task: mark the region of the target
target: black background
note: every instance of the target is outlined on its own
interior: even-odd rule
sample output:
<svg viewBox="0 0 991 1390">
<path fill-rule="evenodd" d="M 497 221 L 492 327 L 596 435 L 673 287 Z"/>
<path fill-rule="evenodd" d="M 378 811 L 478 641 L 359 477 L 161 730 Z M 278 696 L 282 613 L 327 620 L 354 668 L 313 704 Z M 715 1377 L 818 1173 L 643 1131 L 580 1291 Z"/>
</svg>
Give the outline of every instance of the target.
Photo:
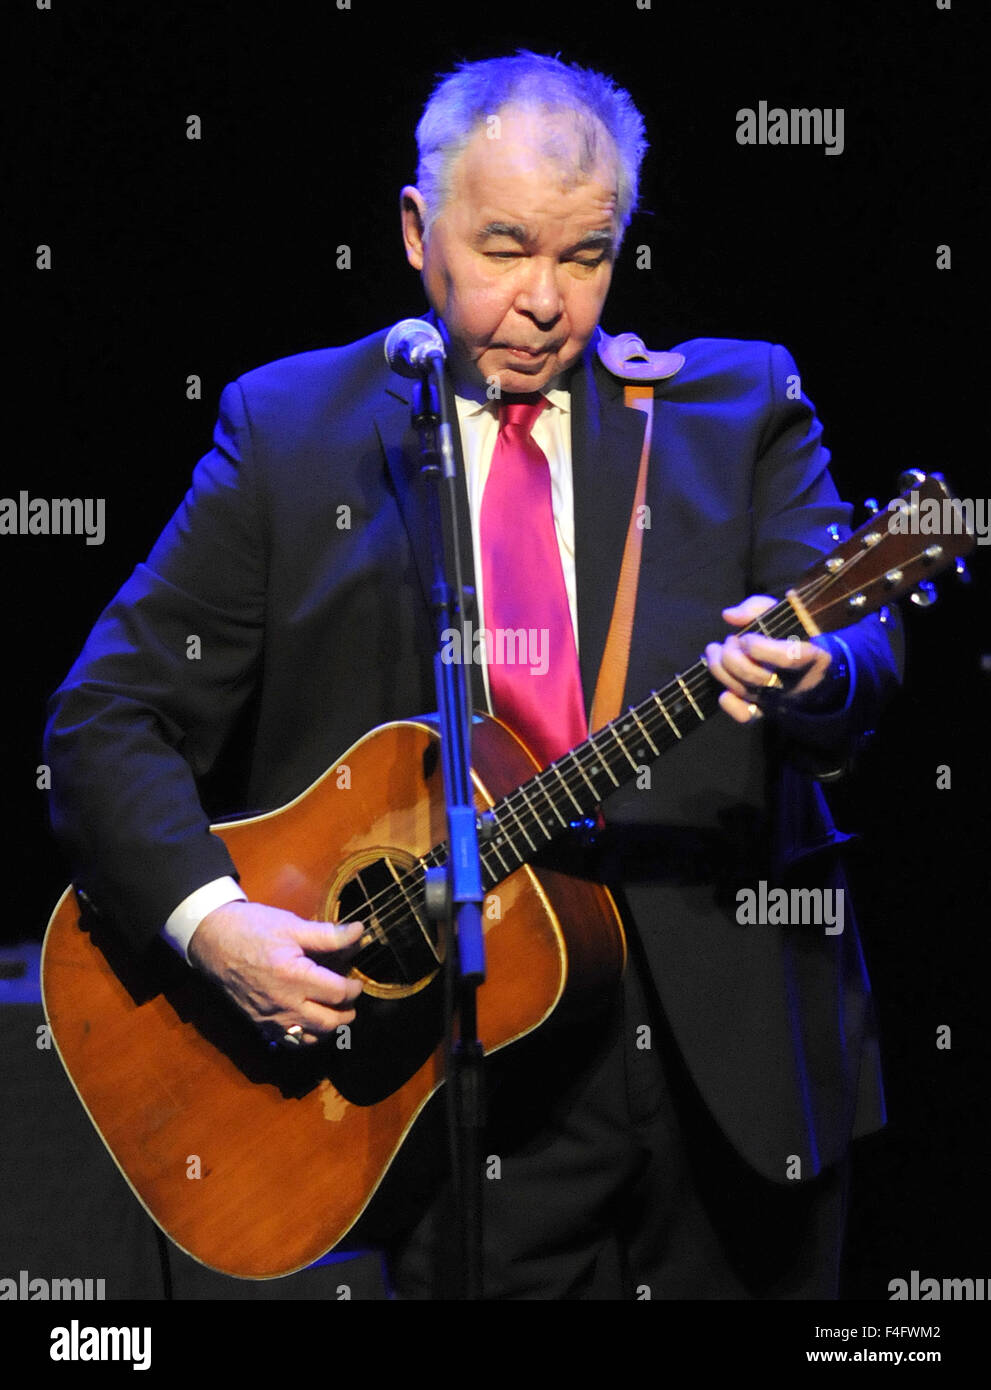
<svg viewBox="0 0 991 1390">
<path fill-rule="evenodd" d="M 324 5 L 54 0 L 50 13 L 23 2 L 12 22 L 19 89 L 14 106 L 13 233 L 6 264 L 27 313 L 9 348 L 4 495 L 105 497 L 108 537 L 98 548 L 77 537 L 0 537 L 5 599 L 6 942 L 39 939 L 67 875 L 45 831 L 45 793 L 35 788 L 46 697 L 63 677 L 102 606 L 147 552 L 207 448 L 220 389 L 239 372 L 286 353 L 352 340 L 425 306 L 398 239 L 398 189 L 415 175 L 414 126 L 435 77 L 456 62 L 530 48 L 601 68 L 629 90 L 645 115 L 650 141 L 641 194 L 602 322 L 611 333 L 634 328 L 654 348 L 704 334 L 783 341 L 794 353 L 825 426 L 842 495 L 891 497 L 902 468 L 943 469 L 960 496 L 988 497 L 985 313 L 979 294 L 986 254 L 985 27 L 976 3 L 768 3 L 562 3 L 407 7 L 356 0 L 348 12 Z M 932 613 L 908 612 L 909 678 L 854 778 L 830 793 L 840 825 L 865 837 L 854 871 L 863 938 L 880 1010 L 891 1119 L 886 1132 L 859 1145 L 847 1261 L 846 1296 L 882 1300 L 893 1277 L 991 1277 L 987 1235 L 988 780 L 988 548 L 979 548 L 969 588 L 947 579 Z M 773 105 L 845 109 L 845 151 L 836 157 L 816 148 L 738 146 L 736 110 Z M 52 246 L 53 270 L 35 270 L 36 246 Z M 937 245 L 952 246 L 952 270 L 936 270 Z M 202 377 L 202 400 L 186 400 L 186 376 Z M 637 246 L 651 247 L 652 270 L 635 269 Z M 936 1027 L 952 1028 L 952 1049 L 936 1050 Z M 201 116 L 202 139 L 186 139 L 188 115 Z M 935 788 L 940 764 L 951 767 L 952 790 Z M 351 247 L 351 270 L 334 267 L 341 244 Z"/>
</svg>

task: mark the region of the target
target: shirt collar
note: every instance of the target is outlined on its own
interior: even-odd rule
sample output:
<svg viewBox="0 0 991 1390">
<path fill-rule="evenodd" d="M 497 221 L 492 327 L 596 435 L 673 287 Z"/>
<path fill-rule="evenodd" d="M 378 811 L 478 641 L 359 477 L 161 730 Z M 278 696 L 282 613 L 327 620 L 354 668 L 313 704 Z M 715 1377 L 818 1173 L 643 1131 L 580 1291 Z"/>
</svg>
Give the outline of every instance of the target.
<svg viewBox="0 0 991 1390">
<path fill-rule="evenodd" d="M 460 418 L 473 418 L 485 413 L 496 415 L 500 400 L 487 398 L 484 388 L 480 386 L 476 391 L 471 387 L 459 385 L 455 392 Z M 567 414 L 571 412 L 571 395 L 568 387 L 560 385 L 562 373 L 549 382 L 542 392 L 551 406 Z"/>
</svg>

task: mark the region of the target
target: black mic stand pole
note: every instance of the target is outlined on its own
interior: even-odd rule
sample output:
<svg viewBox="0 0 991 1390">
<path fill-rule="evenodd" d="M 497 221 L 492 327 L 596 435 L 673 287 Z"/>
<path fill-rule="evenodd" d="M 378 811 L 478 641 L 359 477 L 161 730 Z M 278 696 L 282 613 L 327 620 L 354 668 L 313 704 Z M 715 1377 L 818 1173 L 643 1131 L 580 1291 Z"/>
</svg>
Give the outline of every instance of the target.
<svg viewBox="0 0 991 1390">
<path fill-rule="evenodd" d="M 426 869 L 426 907 L 445 943 L 446 1011 L 448 1029 L 447 1102 L 452 1174 L 460 1225 L 463 1298 L 474 1301 L 483 1298 L 482 1241 L 482 1171 L 481 1138 L 485 1120 L 483 1050 L 477 1036 L 476 990 L 486 977 L 482 922 L 483 887 L 477 835 L 486 828 L 475 809 L 470 771 L 471 712 L 465 666 L 472 654 L 464 629 L 466 615 L 458 539 L 454 452 L 444 390 L 442 353 L 429 355 L 430 370 L 416 378 L 411 419 L 420 439 L 421 473 L 427 484 L 427 506 L 433 577 L 431 597 L 437 637 L 434 665 L 449 840 L 446 865 Z M 458 636 L 459 661 L 445 661 L 441 655 L 453 630 Z M 454 575 L 449 577 L 445 554 L 445 531 L 449 539 Z"/>
</svg>

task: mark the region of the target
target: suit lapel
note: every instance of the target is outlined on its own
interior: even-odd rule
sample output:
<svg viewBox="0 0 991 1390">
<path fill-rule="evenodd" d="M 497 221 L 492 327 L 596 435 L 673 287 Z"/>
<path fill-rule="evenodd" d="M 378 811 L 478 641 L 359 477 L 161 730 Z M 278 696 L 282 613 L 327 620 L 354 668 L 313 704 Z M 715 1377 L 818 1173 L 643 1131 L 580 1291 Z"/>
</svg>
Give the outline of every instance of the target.
<svg viewBox="0 0 991 1390">
<path fill-rule="evenodd" d="M 580 664 L 586 713 L 590 713 L 598 673 L 606 641 L 633 502 L 645 428 L 645 415 L 624 405 L 623 384 L 599 366 L 592 341 L 571 376 L 573 468 Z"/>
</svg>

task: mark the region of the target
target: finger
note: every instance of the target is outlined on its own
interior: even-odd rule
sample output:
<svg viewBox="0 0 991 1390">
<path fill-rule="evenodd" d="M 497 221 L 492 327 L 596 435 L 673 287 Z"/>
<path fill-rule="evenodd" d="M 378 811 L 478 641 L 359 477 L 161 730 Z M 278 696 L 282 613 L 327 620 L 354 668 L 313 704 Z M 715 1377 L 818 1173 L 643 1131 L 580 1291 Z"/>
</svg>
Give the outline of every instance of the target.
<svg viewBox="0 0 991 1390">
<path fill-rule="evenodd" d="M 752 698 L 753 691 L 762 691 L 766 689 L 780 689 L 783 684 L 781 676 L 775 671 L 766 666 L 755 663 L 734 653 L 729 655 L 725 663 L 727 668 L 738 682 L 742 683 L 747 698 Z"/>
<path fill-rule="evenodd" d="M 311 1046 L 321 1040 L 320 1035 L 306 1028 L 302 1023 L 289 1021 L 285 1023 L 275 1019 L 269 1018 L 259 1023 L 259 1031 L 270 1047 L 290 1052 L 303 1046 Z"/>
<path fill-rule="evenodd" d="M 732 718 L 737 722 L 743 724 L 754 723 L 762 717 L 762 713 L 756 703 L 741 698 L 727 690 L 722 693 L 719 698 L 720 707 Z"/>
<path fill-rule="evenodd" d="M 338 1028 L 355 1020 L 357 1011 L 347 1003 L 339 1008 L 329 1007 L 308 999 L 300 999 L 290 1006 L 256 1016 L 254 1020 L 267 1040 L 292 1047 L 292 1040 L 285 1038 L 288 1031 L 297 1027 L 303 1028 L 303 1040 L 314 1042 L 329 1034 L 333 1034 Z"/>
<path fill-rule="evenodd" d="M 322 1037 L 335 1032 L 340 1027 L 354 1021 L 356 1017 L 356 1010 L 348 1006 L 337 1009 L 329 1008 L 311 1000 L 306 1000 L 297 1008 L 298 1018 L 294 1020 L 302 1024 L 307 1031 Z"/>
<path fill-rule="evenodd" d="M 744 626 L 756 620 L 760 615 L 776 605 L 776 600 L 768 595 L 753 595 L 744 600 L 741 604 L 722 610 L 721 617 L 733 626 Z"/>
<path fill-rule="evenodd" d="M 362 991 L 362 982 L 357 978 L 339 973 L 320 964 L 306 955 L 294 962 L 293 979 L 299 983 L 307 1001 L 331 1008 L 349 1008 Z"/>
<path fill-rule="evenodd" d="M 343 950 L 347 946 L 359 941 L 364 931 L 364 925 L 359 922 L 336 923 L 328 922 L 314 922 L 296 918 L 296 924 L 290 928 L 291 936 L 304 951 L 327 954 Z"/>
<path fill-rule="evenodd" d="M 743 697 L 747 696 L 747 689 L 744 683 L 729 671 L 724 663 L 725 644 L 711 643 L 705 648 L 705 661 L 712 675 L 737 696 Z"/>
<path fill-rule="evenodd" d="M 801 671 L 814 662 L 821 660 L 830 661 L 830 653 L 822 648 L 796 638 L 781 641 L 756 633 L 744 633 L 735 638 L 740 648 L 752 661 L 782 670 Z"/>
<path fill-rule="evenodd" d="M 743 639 L 733 634 L 724 642 L 721 663 L 722 667 L 733 679 L 736 685 L 729 687 L 739 694 L 744 694 L 753 689 L 762 689 L 780 684 L 780 679 L 774 671 L 752 659 L 742 645 Z M 740 686 L 745 687 L 741 692 Z"/>
<path fill-rule="evenodd" d="M 767 639 L 760 639 L 760 644 L 756 640 L 746 643 L 752 656 L 762 652 L 762 664 L 769 665 L 773 662 L 781 673 L 780 685 L 783 695 L 798 694 L 816 687 L 825 677 L 832 663 L 832 652 L 814 643 L 801 643 L 796 639 L 783 644 L 785 648 L 791 648 L 787 664 L 780 664 L 780 652 L 769 651 L 766 645 Z"/>
</svg>

